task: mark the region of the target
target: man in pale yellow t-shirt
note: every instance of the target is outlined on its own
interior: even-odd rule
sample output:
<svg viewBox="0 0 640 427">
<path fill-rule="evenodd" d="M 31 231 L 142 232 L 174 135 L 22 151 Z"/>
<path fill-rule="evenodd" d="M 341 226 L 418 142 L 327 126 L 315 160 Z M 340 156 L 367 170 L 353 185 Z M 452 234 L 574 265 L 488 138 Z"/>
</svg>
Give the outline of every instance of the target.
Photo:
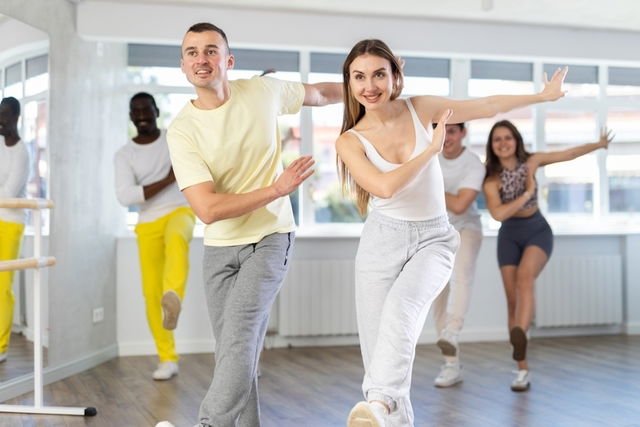
<svg viewBox="0 0 640 427">
<path fill-rule="evenodd" d="M 201 23 L 191 27 L 183 38 L 181 68 L 196 90 L 197 98 L 186 105 L 168 129 L 167 137 L 173 166 L 177 182 L 197 216 L 206 224 L 204 240 L 205 247 L 203 264 L 207 305 L 216 342 L 215 355 L 216 361 L 214 377 L 200 408 L 199 426 L 260 426 L 257 383 L 257 364 L 265 335 L 270 311 L 288 269 L 295 224 L 288 195 L 313 173 L 311 156 L 302 156 L 283 170 L 277 115 L 297 113 L 302 105 L 323 105 L 340 101 L 342 97 L 341 85 L 336 83 L 303 84 L 262 77 L 230 82 L 226 73 L 234 64 L 225 33 L 213 24 Z M 160 422 L 158 426 L 170 426 L 170 422 Z"/>
</svg>

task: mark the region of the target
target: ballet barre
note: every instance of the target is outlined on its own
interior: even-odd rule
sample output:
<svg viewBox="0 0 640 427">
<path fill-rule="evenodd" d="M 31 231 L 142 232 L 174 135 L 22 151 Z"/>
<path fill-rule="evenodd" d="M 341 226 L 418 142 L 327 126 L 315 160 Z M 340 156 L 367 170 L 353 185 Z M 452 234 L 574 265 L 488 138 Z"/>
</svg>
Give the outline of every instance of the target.
<svg viewBox="0 0 640 427">
<path fill-rule="evenodd" d="M 13 260 L 5 261 L 0 261 L 0 272 L 5 271 L 11 271 L 46 267 L 54 265 L 56 261 L 55 257 L 49 256 L 50 257 L 33 258 L 29 258 Z"/>
<path fill-rule="evenodd" d="M 42 328 L 41 323 L 41 276 L 40 269 L 54 265 L 57 260 L 52 256 L 41 256 L 41 209 L 51 209 L 55 206 L 51 200 L 39 199 L 0 198 L 0 208 L 19 209 L 29 209 L 37 211 L 33 216 L 34 240 L 33 257 L 14 260 L 0 261 L 0 271 L 10 271 L 26 269 L 33 269 L 34 330 L 34 406 L 20 405 L 8 405 L 0 404 L 0 413 L 19 413 L 36 414 L 93 416 L 98 413 L 94 407 L 67 407 L 43 406 Z"/>
</svg>

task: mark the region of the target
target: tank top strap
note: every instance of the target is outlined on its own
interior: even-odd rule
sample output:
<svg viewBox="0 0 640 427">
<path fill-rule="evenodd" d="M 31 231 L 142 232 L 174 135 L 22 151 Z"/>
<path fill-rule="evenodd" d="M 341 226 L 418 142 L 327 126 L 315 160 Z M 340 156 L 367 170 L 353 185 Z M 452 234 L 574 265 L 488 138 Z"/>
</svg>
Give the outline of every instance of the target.
<svg viewBox="0 0 640 427">
<path fill-rule="evenodd" d="M 368 156 L 371 160 L 373 158 L 379 161 L 384 161 L 382 162 L 389 163 L 383 159 L 370 141 L 360 133 L 353 129 L 346 130 L 355 135 L 360 141 L 363 145 Z"/>
<path fill-rule="evenodd" d="M 432 133 L 431 129 L 424 126 L 418 116 L 416 111 L 410 98 L 405 98 L 406 104 L 411 114 L 415 130 L 416 128 L 416 135 L 420 135 L 422 134 L 426 136 L 430 140 L 432 136 L 431 133 Z"/>
</svg>

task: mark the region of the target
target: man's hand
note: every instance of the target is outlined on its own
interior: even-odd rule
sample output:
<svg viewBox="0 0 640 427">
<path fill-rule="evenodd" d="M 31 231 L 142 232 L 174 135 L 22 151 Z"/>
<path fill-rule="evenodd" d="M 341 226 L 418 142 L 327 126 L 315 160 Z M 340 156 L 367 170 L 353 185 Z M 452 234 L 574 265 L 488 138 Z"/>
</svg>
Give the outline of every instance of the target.
<svg viewBox="0 0 640 427">
<path fill-rule="evenodd" d="M 312 175 L 315 171 L 314 169 L 310 169 L 315 163 L 311 155 L 307 155 L 297 159 L 290 164 L 277 179 L 274 183 L 273 186 L 277 193 L 278 197 L 286 196 L 292 192 L 303 182 Z"/>
</svg>

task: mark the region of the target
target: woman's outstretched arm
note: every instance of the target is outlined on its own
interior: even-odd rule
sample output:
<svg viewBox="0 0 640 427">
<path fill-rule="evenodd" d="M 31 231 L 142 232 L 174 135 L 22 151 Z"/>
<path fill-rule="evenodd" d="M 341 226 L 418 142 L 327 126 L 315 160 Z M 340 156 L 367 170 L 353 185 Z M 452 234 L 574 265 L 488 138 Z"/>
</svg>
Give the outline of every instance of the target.
<svg viewBox="0 0 640 427">
<path fill-rule="evenodd" d="M 562 90 L 562 84 L 569 68 L 565 67 L 555 71 L 550 81 L 545 72 L 543 78 L 544 88 L 540 93 L 527 95 L 498 95 L 466 100 L 455 100 L 447 98 L 434 96 L 421 96 L 413 97 L 412 101 L 423 123 L 429 123 L 445 109 L 452 109 L 454 112 L 449 122 L 454 123 L 464 122 L 476 119 L 493 117 L 497 114 L 506 112 L 519 108 L 538 103 L 555 101 L 566 94 Z"/>
<path fill-rule="evenodd" d="M 549 164 L 572 160 L 601 148 L 607 149 L 609 144 L 613 139 L 612 131 L 604 127 L 601 131 L 599 141 L 584 144 L 559 151 L 545 152 L 536 152 L 527 160 L 527 164 L 535 168 Z"/>
</svg>

